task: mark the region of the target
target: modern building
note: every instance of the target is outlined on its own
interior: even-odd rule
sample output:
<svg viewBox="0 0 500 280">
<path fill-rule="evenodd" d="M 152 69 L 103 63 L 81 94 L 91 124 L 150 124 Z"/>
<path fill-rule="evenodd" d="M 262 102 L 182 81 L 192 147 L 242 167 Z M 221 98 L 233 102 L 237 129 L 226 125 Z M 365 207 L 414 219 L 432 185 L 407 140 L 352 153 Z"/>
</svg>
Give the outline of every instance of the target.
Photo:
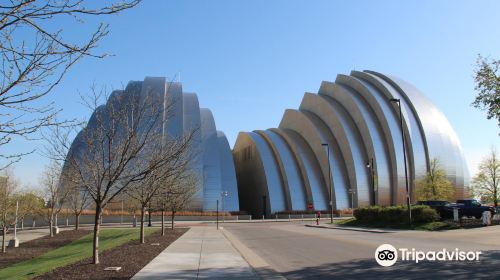
<svg viewBox="0 0 500 280">
<path fill-rule="evenodd" d="M 287 109 L 278 127 L 250 132 L 240 132 L 232 151 L 224 133 L 217 131 L 213 115 L 209 109 L 200 108 L 196 94 L 183 92 L 181 83 L 167 82 L 165 78 L 146 77 L 144 81 L 130 82 L 124 90 L 115 90 L 106 103 L 95 111 L 86 127 L 92 129 L 96 113 L 107 110 L 119 98 L 132 98 L 152 96 L 165 107 L 172 106 L 171 114 L 163 116 L 161 127 L 167 137 L 177 137 L 199 127 L 200 132 L 193 141 L 192 147 L 195 157 L 189 168 L 198 176 L 198 191 L 191 205 L 192 210 L 212 211 L 216 210 L 216 201 L 220 200 L 225 211 L 244 211 L 257 216 L 283 212 L 329 209 L 330 202 L 335 210 L 370 205 L 387 205 L 404 204 L 406 200 L 406 176 L 409 182 L 410 194 L 415 190 L 415 181 L 422 178 L 427 173 L 431 161 L 436 158 L 455 188 L 457 199 L 464 197 L 464 187 L 468 185 L 469 175 L 459 141 L 446 117 L 416 88 L 403 80 L 372 71 L 352 71 L 350 75 L 338 75 L 335 82 L 322 82 L 318 93 L 305 93 L 299 109 Z M 75 138 L 70 152 L 80 148 L 82 132 Z"/>
<path fill-rule="evenodd" d="M 278 128 L 239 133 L 233 151 L 239 195 L 240 209 L 258 215 L 292 211 L 301 211 L 311 208 L 318 210 L 327 210 L 331 200 L 334 209 L 373 205 L 393 205 L 406 203 L 406 189 L 404 156 L 406 156 L 410 193 L 415 189 L 415 180 L 421 179 L 429 169 L 430 160 L 436 158 L 455 188 L 457 199 L 464 197 L 464 189 L 469 179 L 468 170 L 458 138 L 445 116 L 414 86 L 398 78 L 371 71 L 352 71 L 350 75 L 338 75 L 335 82 L 322 82 L 318 93 L 305 93 L 299 108 L 286 110 Z M 404 133 L 405 151 L 403 155 L 403 141 L 401 126 Z M 398 103 L 401 107 L 402 123 L 400 117 Z"/>
<path fill-rule="evenodd" d="M 85 152 L 85 145 L 82 145 L 83 133 L 89 133 L 95 125 L 97 115 L 113 108 L 112 104 L 124 104 L 115 101 L 122 98 L 136 98 L 143 101 L 146 97 L 152 97 L 161 104 L 163 108 L 168 108 L 168 114 L 164 114 L 161 122 L 158 126 L 167 137 L 177 138 L 196 129 L 199 133 L 194 133 L 194 138 L 190 147 L 193 158 L 190 162 L 190 168 L 197 177 L 197 191 L 190 205 L 190 210 L 203 211 L 215 211 L 217 206 L 217 199 L 222 199 L 221 193 L 227 194 L 223 199 L 223 206 L 225 211 L 239 211 L 238 192 L 233 161 L 230 146 L 224 133 L 216 129 L 214 118 L 210 110 L 205 108 L 200 108 L 196 93 L 184 93 L 181 84 L 176 82 L 168 82 L 166 78 L 152 77 L 147 77 L 142 81 L 131 81 L 124 90 L 115 90 L 108 99 L 106 104 L 98 107 L 89 120 L 85 131 L 81 131 L 73 142 L 69 154 L 73 154 L 77 151 L 81 153 Z"/>
</svg>

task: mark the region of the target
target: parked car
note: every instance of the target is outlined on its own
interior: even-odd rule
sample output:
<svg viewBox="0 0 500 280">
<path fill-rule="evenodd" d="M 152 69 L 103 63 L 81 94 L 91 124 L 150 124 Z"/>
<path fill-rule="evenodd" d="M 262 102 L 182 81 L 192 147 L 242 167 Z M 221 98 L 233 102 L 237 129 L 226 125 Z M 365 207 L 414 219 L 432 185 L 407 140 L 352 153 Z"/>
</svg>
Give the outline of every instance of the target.
<svg viewBox="0 0 500 280">
<path fill-rule="evenodd" d="M 470 217 L 481 218 L 483 212 L 486 211 L 490 211 L 492 216 L 495 215 L 496 211 L 495 207 L 483 205 L 476 200 L 471 199 L 468 199 L 464 200 L 457 200 L 456 203 L 449 204 L 445 207 L 452 211 L 456 208 L 458 209 L 460 217 L 465 216 Z"/>
<path fill-rule="evenodd" d="M 436 210 L 437 214 L 438 213 L 442 219 L 448 219 L 453 217 L 453 213 L 451 209 L 447 207 L 445 207 L 451 203 L 449 201 L 441 200 L 427 200 L 425 201 L 417 201 L 416 205 L 426 205 Z"/>
</svg>

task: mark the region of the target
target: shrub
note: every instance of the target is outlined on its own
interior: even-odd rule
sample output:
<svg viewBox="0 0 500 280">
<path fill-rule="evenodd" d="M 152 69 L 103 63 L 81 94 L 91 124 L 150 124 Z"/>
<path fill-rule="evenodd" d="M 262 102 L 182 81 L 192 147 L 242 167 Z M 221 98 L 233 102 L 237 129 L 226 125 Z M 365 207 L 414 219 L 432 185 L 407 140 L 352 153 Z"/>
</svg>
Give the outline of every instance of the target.
<svg viewBox="0 0 500 280">
<path fill-rule="evenodd" d="M 407 207 L 403 205 L 399 205 L 397 206 L 390 206 L 386 207 L 372 206 L 359 208 L 354 210 L 354 216 L 357 220 L 365 222 L 377 223 L 392 224 L 402 224 L 406 223 L 408 218 L 408 214 Z M 412 218 L 415 223 L 426 223 L 436 221 L 439 219 L 439 216 L 435 210 L 427 206 L 412 206 Z"/>
<path fill-rule="evenodd" d="M 400 223 L 406 219 L 407 215 L 407 210 L 405 207 L 401 206 L 391 206 L 389 207 L 383 207 L 381 213 L 379 221 L 391 223 Z"/>
<path fill-rule="evenodd" d="M 371 206 L 369 207 L 365 207 L 359 208 L 354 210 L 353 214 L 355 218 L 361 221 L 370 221 L 377 220 L 379 217 L 379 213 L 381 208 L 378 206 Z"/>
<path fill-rule="evenodd" d="M 426 223 L 435 221 L 439 220 L 439 216 L 437 212 L 433 209 L 427 206 L 413 206 L 412 209 L 412 218 L 415 223 Z"/>
</svg>

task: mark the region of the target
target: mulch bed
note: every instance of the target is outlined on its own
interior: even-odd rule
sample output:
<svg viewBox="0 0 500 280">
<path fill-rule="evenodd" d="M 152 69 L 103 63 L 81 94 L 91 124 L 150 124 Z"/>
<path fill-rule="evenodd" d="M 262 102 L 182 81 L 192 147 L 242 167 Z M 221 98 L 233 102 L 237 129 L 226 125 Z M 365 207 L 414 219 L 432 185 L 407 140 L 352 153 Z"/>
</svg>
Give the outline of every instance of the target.
<svg viewBox="0 0 500 280">
<path fill-rule="evenodd" d="M 65 230 L 51 238 L 46 236 L 21 243 L 19 247 L 15 248 L 8 247 L 5 254 L 0 253 L 0 269 L 24 261 L 26 261 L 39 256 L 49 251 L 65 245 L 89 233 L 88 230 Z"/>
<path fill-rule="evenodd" d="M 179 228 L 174 230 L 166 229 L 166 236 L 161 236 L 161 231 L 155 232 L 150 235 L 146 236 L 144 244 L 140 244 L 138 240 L 133 240 L 117 247 L 100 253 L 99 255 L 100 263 L 97 265 L 91 264 L 92 259 L 89 258 L 67 266 L 56 269 L 46 274 L 33 278 L 38 280 L 43 279 L 129 279 L 132 277 L 153 259 L 173 242 L 187 231 L 187 228 Z M 120 271 L 103 271 L 107 267 L 115 267 L 117 266 L 122 267 Z M 159 243 L 159 246 L 153 246 L 152 243 Z"/>
</svg>

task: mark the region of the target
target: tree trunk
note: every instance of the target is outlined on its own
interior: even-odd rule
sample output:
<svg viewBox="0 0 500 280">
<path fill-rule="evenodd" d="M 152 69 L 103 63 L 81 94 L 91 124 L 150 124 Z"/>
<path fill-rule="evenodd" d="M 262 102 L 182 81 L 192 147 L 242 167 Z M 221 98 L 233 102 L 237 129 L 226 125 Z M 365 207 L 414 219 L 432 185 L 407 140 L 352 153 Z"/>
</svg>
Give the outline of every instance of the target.
<svg viewBox="0 0 500 280">
<path fill-rule="evenodd" d="M 49 229 L 50 237 L 52 238 L 54 236 L 53 231 L 53 219 L 52 215 L 49 219 Z"/>
<path fill-rule="evenodd" d="M 174 229 L 175 213 L 177 211 L 173 210 L 171 212 L 171 227 L 172 231 Z"/>
<path fill-rule="evenodd" d="M 494 206 L 497 207 L 498 205 L 498 188 L 497 190 L 496 186 L 494 186 L 494 199 L 493 197 L 494 202 Z"/>
<path fill-rule="evenodd" d="M 94 228 L 93 241 L 93 264 L 98 264 L 99 262 L 99 250 L 98 252 L 99 246 L 99 234 L 101 221 L 101 205 L 97 203 L 96 207 L 95 216 Z"/>
<path fill-rule="evenodd" d="M 78 231 L 79 229 L 79 222 L 80 214 L 82 213 L 77 213 L 79 214 L 75 214 L 75 230 Z"/>
<path fill-rule="evenodd" d="M 151 227 L 152 225 L 152 216 L 151 205 L 150 203 L 148 210 L 148 227 Z"/>
<path fill-rule="evenodd" d="M 5 246 L 6 236 L 7 228 L 5 227 L 3 227 L 2 243 L 2 253 L 6 253 L 6 244 Z"/>
<path fill-rule="evenodd" d="M 164 209 L 162 209 L 161 212 L 161 235 L 164 236 L 165 234 L 164 219 Z"/>
<path fill-rule="evenodd" d="M 140 242 L 141 244 L 145 243 L 144 236 L 144 226 L 145 210 L 145 206 L 141 207 L 141 213 L 140 230 Z"/>
</svg>

